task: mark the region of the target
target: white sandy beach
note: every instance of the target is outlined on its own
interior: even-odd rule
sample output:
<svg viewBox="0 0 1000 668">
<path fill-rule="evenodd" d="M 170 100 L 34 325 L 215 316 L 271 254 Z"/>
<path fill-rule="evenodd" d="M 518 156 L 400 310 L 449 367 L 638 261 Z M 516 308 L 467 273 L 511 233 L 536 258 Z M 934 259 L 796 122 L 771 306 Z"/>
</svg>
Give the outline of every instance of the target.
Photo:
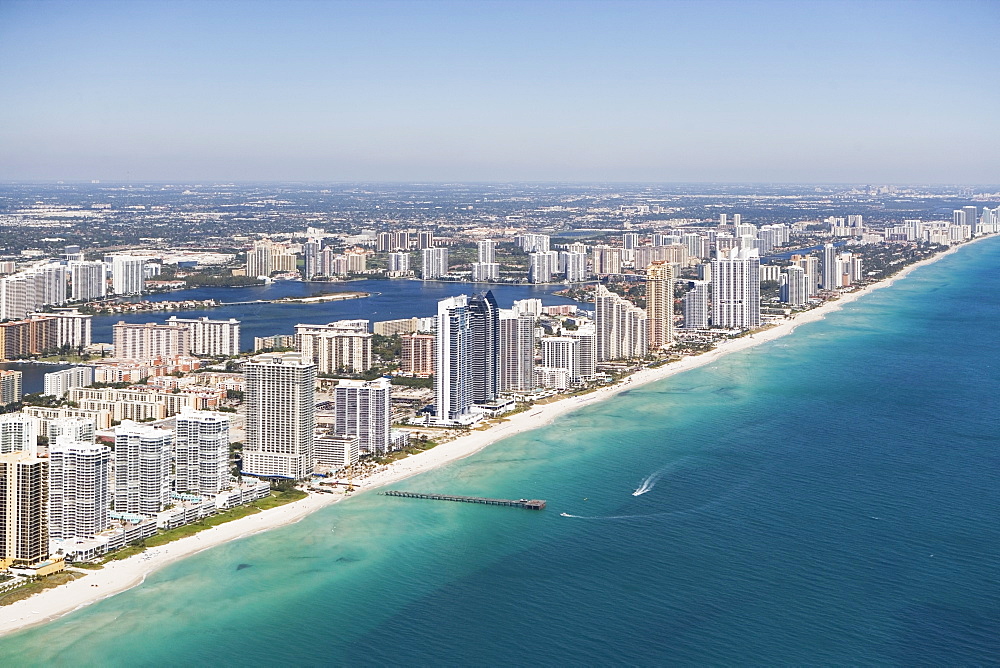
<svg viewBox="0 0 1000 668">
<path fill-rule="evenodd" d="M 889 279 L 843 295 L 838 299 L 788 319 L 768 329 L 724 342 L 712 351 L 652 369 L 643 369 L 621 382 L 578 397 L 570 397 L 549 404 L 536 406 L 486 430 L 477 431 L 389 465 L 386 469 L 356 483 L 362 491 L 384 486 L 433 469 L 470 455 L 501 439 L 546 425 L 556 418 L 584 406 L 605 400 L 623 391 L 712 363 L 726 355 L 760 345 L 791 333 L 797 326 L 823 319 L 827 314 L 877 289 L 889 286 L 918 268 L 934 262 L 966 245 L 962 244 L 920 262 L 908 266 Z M 0 636 L 51 620 L 139 584 L 151 573 L 170 563 L 209 548 L 246 536 L 296 522 L 314 511 L 344 498 L 342 494 L 311 494 L 308 498 L 224 524 L 121 561 L 115 561 L 72 582 L 0 608 Z M 979 237 L 970 243 L 992 237 Z"/>
</svg>

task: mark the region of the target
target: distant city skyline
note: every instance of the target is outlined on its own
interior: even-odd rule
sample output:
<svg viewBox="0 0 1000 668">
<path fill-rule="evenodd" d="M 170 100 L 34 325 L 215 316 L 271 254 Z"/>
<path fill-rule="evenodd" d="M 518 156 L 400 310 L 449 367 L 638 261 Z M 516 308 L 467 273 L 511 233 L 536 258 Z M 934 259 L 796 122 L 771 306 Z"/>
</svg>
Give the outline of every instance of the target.
<svg viewBox="0 0 1000 668">
<path fill-rule="evenodd" d="M 0 107 L 0 181 L 149 181 L 470 182 L 503 181 L 585 182 L 990 183 L 1000 174 L 1000 86 L 996 86 L 1000 45 L 990 37 L 1000 28 L 1000 3 L 986 1 L 912 2 L 223 2 L 84 2 L 9 0 L 0 4 L 0 79 L 5 101 Z"/>
</svg>

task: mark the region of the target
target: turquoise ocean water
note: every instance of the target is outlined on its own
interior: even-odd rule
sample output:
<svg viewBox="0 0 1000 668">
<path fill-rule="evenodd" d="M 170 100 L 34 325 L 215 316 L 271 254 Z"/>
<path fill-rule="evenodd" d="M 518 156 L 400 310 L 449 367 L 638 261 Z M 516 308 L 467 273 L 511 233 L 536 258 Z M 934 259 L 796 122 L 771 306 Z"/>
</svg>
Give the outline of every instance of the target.
<svg viewBox="0 0 1000 668">
<path fill-rule="evenodd" d="M 0 661 L 5 665 L 727 665 L 848 664 L 963 665 L 1000 663 L 1000 442 L 997 431 L 1000 396 L 1000 239 L 970 246 L 784 338 L 565 416 L 549 427 L 503 441 L 468 459 L 396 485 L 397 489 L 549 500 L 544 512 L 361 495 L 311 516 L 301 523 L 210 550 L 158 572 L 142 586 L 49 624 L 0 640 Z"/>
</svg>

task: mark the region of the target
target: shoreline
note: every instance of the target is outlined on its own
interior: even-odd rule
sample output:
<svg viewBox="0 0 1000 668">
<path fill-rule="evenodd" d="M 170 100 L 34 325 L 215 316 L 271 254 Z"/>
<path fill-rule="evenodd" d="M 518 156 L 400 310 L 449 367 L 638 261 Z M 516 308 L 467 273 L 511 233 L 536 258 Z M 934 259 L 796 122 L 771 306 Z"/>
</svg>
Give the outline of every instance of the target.
<svg viewBox="0 0 1000 668">
<path fill-rule="evenodd" d="M 987 235 L 951 247 L 947 250 L 905 267 L 892 276 L 795 315 L 767 329 L 724 341 L 710 351 L 655 368 L 644 368 L 614 384 L 580 396 L 564 398 L 552 403 L 533 407 L 485 430 L 473 432 L 431 449 L 390 464 L 383 470 L 355 483 L 360 494 L 431 470 L 469 456 L 502 439 L 546 426 L 557 418 L 583 407 L 603 401 L 627 390 L 665 379 L 677 374 L 710 364 L 727 355 L 761 345 L 792 333 L 800 325 L 815 322 L 878 289 L 888 287 L 917 269 L 934 263 L 968 245 L 997 236 Z M 88 571 L 86 576 L 0 608 L 0 636 L 46 623 L 140 584 L 152 573 L 173 562 L 222 544 L 275 528 L 295 523 L 312 513 L 346 498 L 345 493 L 310 493 L 307 498 L 214 527 L 123 560 L 110 562 L 99 570 Z"/>
</svg>

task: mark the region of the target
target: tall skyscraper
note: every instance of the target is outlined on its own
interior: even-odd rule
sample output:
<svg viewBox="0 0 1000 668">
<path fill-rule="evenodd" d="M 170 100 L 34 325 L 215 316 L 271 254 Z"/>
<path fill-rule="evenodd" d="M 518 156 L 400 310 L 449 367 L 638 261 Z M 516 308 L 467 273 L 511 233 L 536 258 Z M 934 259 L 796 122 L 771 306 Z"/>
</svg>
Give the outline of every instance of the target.
<svg viewBox="0 0 1000 668">
<path fill-rule="evenodd" d="M 136 513 L 151 516 L 163 511 L 170 502 L 170 481 L 173 432 L 125 420 L 115 430 L 115 466 L 114 509 L 118 512 Z"/>
<path fill-rule="evenodd" d="M 52 539 L 91 538 L 110 526 L 109 508 L 111 503 L 111 453 L 108 447 L 85 441 L 77 441 L 68 436 L 58 436 L 50 446 L 49 532 Z"/>
<path fill-rule="evenodd" d="M 615 248 L 605 245 L 598 245 L 593 247 L 592 252 L 593 275 L 602 276 L 621 273 L 621 249 Z"/>
<path fill-rule="evenodd" d="M 49 554 L 48 507 L 48 475 L 49 461 L 37 458 L 33 453 L 19 451 L 0 455 L 0 569 L 13 565 L 31 565 L 45 560 Z"/>
<path fill-rule="evenodd" d="M 351 380 L 340 380 L 334 391 L 334 400 L 335 412 L 334 433 L 338 436 L 356 436 L 359 440 L 360 452 L 380 456 L 389 452 L 391 448 L 391 410 L 390 406 L 391 394 L 391 384 L 388 378 L 380 378 L 371 381 Z"/>
<path fill-rule="evenodd" d="M 500 311 L 500 391 L 506 392 L 515 391 L 528 391 L 534 388 L 534 377 L 533 373 L 534 359 L 536 317 L 530 313 L 519 313 L 513 309 Z"/>
<path fill-rule="evenodd" d="M 0 406 L 8 405 L 20 401 L 23 395 L 22 382 L 23 372 L 16 370 L 1 369 L 0 372 Z"/>
<path fill-rule="evenodd" d="M 230 486 L 229 455 L 229 443 L 230 417 L 226 413 L 185 409 L 176 418 L 174 450 L 175 454 L 175 489 L 179 492 L 187 492 L 195 494 L 215 495 Z"/>
<path fill-rule="evenodd" d="M 683 298 L 684 329 L 707 329 L 709 325 L 709 281 L 695 281 L 691 290 L 686 293 Z"/>
<path fill-rule="evenodd" d="M 141 295 L 144 290 L 144 272 L 145 258 L 126 255 L 113 255 L 111 264 L 112 286 L 115 295 Z"/>
<path fill-rule="evenodd" d="M 756 249 L 732 249 L 726 254 L 712 261 L 712 327 L 732 329 L 748 329 L 760 326 L 760 296 L 759 257 Z"/>
<path fill-rule="evenodd" d="M 499 375 L 500 337 L 499 308 L 491 290 L 485 293 L 473 295 L 468 302 L 470 337 L 469 359 L 472 384 L 471 400 L 475 404 L 487 404 L 495 401 L 499 396 Z"/>
<path fill-rule="evenodd" d="M 655 261 L 647 269 L 647 310 L 649 334 L 649 346 L 651 350 L 657 350 L 670 345 L 673 339 L 673 317 L 674 313 L 673 268 L 671 264 L 664 261 Z"/>
<path fill-rule="evenodd" d="M 388 272 L 406 272 L 410 270 L 410 257 L 408 252 L 397 252 L 395 253 L 390 253 L 388 257 Z"/>
<path fill-rule="evenodd" d="M 833 244 L 828 243 L 823 246 L 821 266 L 822 278 L 822 288 L 825 290 L 834 290 L 840 287 L 840 274 L 838 270 L 836 249 Z"/>
<path fill-rule="evenodd" d="M 422 261 L 421 276 L 424 280 L 428 280 L 442 277 L 448 273 L 449 269 L 448 248 L 430 248 L 422 249 Z"/>
<path fill-rule="evenodd" d="M 473 393 L 470 363 L 471 328 L 467 295 L 459 295 L 438 302 L 434 380 L 435 388 L 435 418 L 438 423 L 451 424 L 468 419 Z"/>
<path fill-rule="evenodd" d="M 315 383 L 316 367 L 311 358 L 300 353 L 273 353 L 254 357 L 244 365 L 246 384 L 245 397 L 247 408 L 243 470 L 244 475 L 261 477 L 304 478 L 312 473 L 315 418 Z"/>
</svg>

